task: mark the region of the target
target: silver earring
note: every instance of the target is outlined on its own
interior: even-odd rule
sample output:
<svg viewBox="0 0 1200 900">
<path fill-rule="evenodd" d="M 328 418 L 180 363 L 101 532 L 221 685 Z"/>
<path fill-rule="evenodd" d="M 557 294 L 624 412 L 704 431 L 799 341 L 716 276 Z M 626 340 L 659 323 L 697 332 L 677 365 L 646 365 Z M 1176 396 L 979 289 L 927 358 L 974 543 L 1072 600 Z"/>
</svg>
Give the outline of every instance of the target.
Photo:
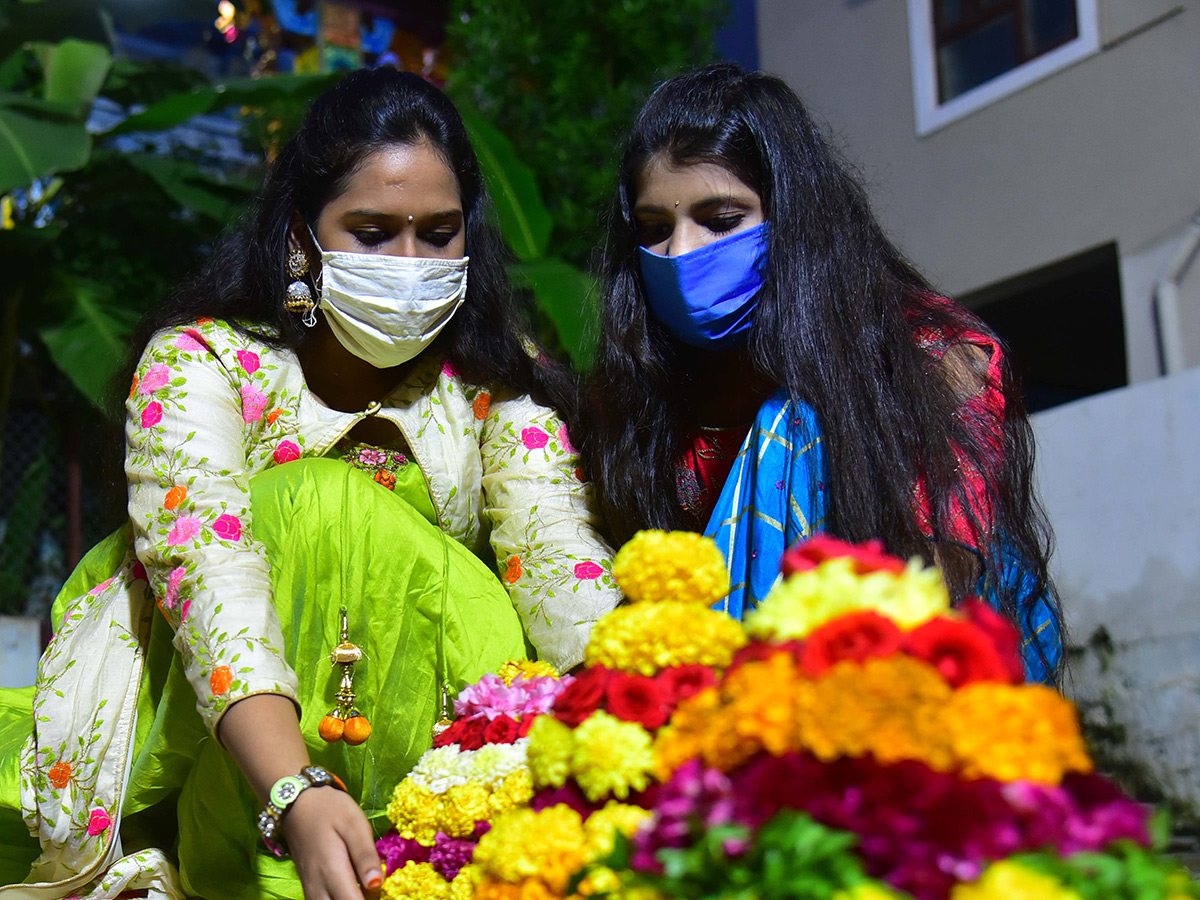
<svg viewBox="0 0 1200 900">
<path fill-rule="evenodd" d="M 302 323 L 310 328 L 316 324 L 315 313 L 315 303 L 312 291 L 304 277 L 310 271 L 307 255 L 298 247 L 289 253 L 287 264 L 288 276 L 293 279 L 287 289 L 287 296 L 284 302 L 285 309 L 290 312 L 302 315 Z"/>
</svg>

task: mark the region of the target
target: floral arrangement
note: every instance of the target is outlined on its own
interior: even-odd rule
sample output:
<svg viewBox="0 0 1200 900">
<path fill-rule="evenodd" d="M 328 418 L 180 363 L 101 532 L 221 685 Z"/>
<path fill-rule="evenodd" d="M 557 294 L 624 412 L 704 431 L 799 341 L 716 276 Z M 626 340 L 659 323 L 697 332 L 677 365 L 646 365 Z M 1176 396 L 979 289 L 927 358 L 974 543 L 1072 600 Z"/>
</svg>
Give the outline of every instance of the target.
<svg viewBox="0 0 1200 900">
<path fill-rule="evenodd" d="M 782 581 L 742 625 L 709 608 L 729 587 L 723 559 L 713 542 L 693 534 L 644 532 L 619 551 L 613 572 L 631 602 L 597 622 L 582 671 L 544 686 L 530 670 L 509 680 L 493 675 L 459 695 L 455 740 L 431 752 L 397 790 L 396 838 L 428 848 L 389 860 L 389 884 L 407 886 L 389 896 L 508 898 L 827 898 L 831 900 L 1102 900 L 1181 900 L 1200 896 L 1185 870 L 1156 851 L 1163 823 L 1094 772 L 1072 705 L 1052 689 L 1023 683 L 1019 635 L 1007 621 L 977 600 L 953 610 L 938 570 L 889 557 L 878 544 L 850 545 L 822 536 L 788 552 Z M 521 758 L 520 768 L 506 768 L 499 753 Z"/>
</svg>

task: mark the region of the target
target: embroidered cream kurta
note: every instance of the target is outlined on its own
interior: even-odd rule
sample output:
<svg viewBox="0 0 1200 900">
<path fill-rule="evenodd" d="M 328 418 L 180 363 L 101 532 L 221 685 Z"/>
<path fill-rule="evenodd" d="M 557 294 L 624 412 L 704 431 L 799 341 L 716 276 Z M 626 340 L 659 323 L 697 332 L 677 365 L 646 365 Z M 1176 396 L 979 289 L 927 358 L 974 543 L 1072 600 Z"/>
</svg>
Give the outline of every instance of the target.
<svg viewBox="0 0 1200 900">
<path fill-rule="evenodd" d="M 467 384 L 441 359 L 421 359 L 403 384 L 365 411 L 350 414 L 330 409 L 308 390 L 295 354 L 241 334 L 222 321 L 203 320 L 156 335 L 142 356 L 127 403 L 127 480 L 135 550 L 112 577 L 72 602 L 40 668 L 35 705 L 35 730 L 22 755 L 22 802 L 28 822 L 43 848 L 28 885 L 0 888 L 0 895 L 43 898 L 75 895 L 109 899 L 124 890 L 147 888 L 153 896 L 177 896 L 176 877 L 162 854 L 144 853 L 122 858 L 118 833 L 144 647 L 155 605 L 170 622 L 203 719 L 213 731 L 230 703 L 261 692 L 296 697 L 296 678 L 283 657 L 281 628 L 272 606 L 268 559 L 254 536 L 248 479 L 269 467 L 324 454 L 358 421 L 375 414 L 396 424 L 425 477 L 442 531 L 475 551 L 491 552 L 538 655 L 564 670 L 580 662 L 592 623 L 620 601 L 610 574 L 611 552 L 597 533 L 590 488 L 582 482 L 566 430 L 553 411 L 501 388 Z"/>
</svg>

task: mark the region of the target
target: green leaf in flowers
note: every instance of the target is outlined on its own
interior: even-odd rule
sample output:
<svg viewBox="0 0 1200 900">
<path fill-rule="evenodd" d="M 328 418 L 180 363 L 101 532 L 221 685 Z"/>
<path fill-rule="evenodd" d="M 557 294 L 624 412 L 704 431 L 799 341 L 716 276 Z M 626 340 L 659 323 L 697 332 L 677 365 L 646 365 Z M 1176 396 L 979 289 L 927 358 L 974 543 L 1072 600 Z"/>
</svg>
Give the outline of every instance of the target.
<svg viewBox="0 0 1200 900">
<path fill-rule="evenodd" d="M 84 115 L 100 91 L 112 63 L 112 57 L 108 49 L 101 44 L 74 39 L 70 39 L 54 44 L 37 44 L 32 46 L 43 68 L 43 97 L 49 101 L 63 104 L 76 110 L 77 115 Z"/>
<path fill-rule="evenodd" d="M 599 292 L 594 278 L 562 259 L 551 257 L 537 260 L 515 263 L 509 271 L 515 285 L 532 289 L 539 307 L 553 323 L 562 344 L 567 350 L 576 369 L 585 370 L 591 366 L 595 349 L 596 298 Z"/>
<path fill-rule="evenodd" d="M 87 163 L 92 141 L 83 123 L 78 121 L 74 108 L 69 105 L 36 99 L 10 92 L 0 92 L 0 194 L 28 185 L 36 179 L 53 173 L 76 170 Z"/>
<path fill-rule="evenodd" d="M 105 133 L 110 136 L 139 132 L 155 132 L 169 129 L 188 121 L 196 116 L 236 106 L 259 107 L 286 97 L 298 102 L 307 102 L 334 84 L 341 77 L 341 73 L 317 75 L 281 75 L 268 78 L 249 78 L 233 80 L 219 85 L 199 87 L 187 92 L 166 97 L 139 113 L 132 115 Z"/>
<path fill-rule="evenodd" d="M 484 177 L 496 208 L 499 225 L 504 236 L 518 258 L 524 262 L 539 259 L 546 254 L 553 220 L 542 199 L 533 170 L 521 160 L 509 139 L 483 118 L 467 110 L 460 109 L 466 128 L 480 162 Z"/>
<path fill-rule="evenodd" d="M 57 293 L 70 312 L 57 324 L 41 328 L 38 333 L 56 365 L 65 373 L 80 392 L 100 410 L 105 410 L 108 401 L 107 388 L 122 365 L 129 350 L 129 336 L 137 319 L 137 312 L 115 300 L 101 284 L 83 279 L 64 277 L 58 278 Z"/>
</svg>

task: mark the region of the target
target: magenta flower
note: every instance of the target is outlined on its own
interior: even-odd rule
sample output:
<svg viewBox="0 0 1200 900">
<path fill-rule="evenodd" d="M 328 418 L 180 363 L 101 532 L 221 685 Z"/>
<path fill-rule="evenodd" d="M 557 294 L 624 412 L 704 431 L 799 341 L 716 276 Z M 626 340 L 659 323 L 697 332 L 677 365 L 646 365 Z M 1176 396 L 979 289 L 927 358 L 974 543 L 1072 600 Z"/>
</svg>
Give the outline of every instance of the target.
<svg viewBox="0 0 1200 900">
<path fill-rule="evenodd" d="M 549 433 L 538 427 L 529 427 L 522 430 L 521 437 L 523 445 L 528 449 L 539 449 L 545 447 L 550 438 Z"/>
<path fill-rule="evenodd" d="M 152 394 L 167 384 L 170 379 L 170 370 L 167 365 L 159 363 L 152 366 L 150 370 L 141 378 L 138 392 L 144 395 Z"/>
<path fill-rule="evenodd" d="M 268 401 L 266 396 L 260 391 L 251 385 L 241 385 L 240 390 L 243 406 L 243 420 L 248 423 L 260 420 L 263 416 Z"/>
<path fill-rule="evenodd" d="M 98 584 L 88 591 L 89 596 L 95 596 L 106 590 L 115 580 L 115 576 L 114 576 Z"/>
<path fill-rule="evenodd" d="M 397 871 L 409 862 L 423 863 L 429 861 L 431 848 L 424 847 L 415 840 L 403 838 L 393 829 L 384 835 L 376 841 L 377 854 L 384 860 L 388 873 Z"/>
<path fill-rule="evenodd" d="M 566 424 L 562 424 L 557 434 L 565 452 L 574 455 L 578 452 L 570 440 Z"/>
<path fill-rule="evenodd" d="M 453 880 L 459 873 L 461 869 L 472 861 L 476 845 L 474 841 L 453 838 L 440 831 L 436 833 L 435 842 L 429 857 L 429 861 L 442 877 L 448 881 Z"/>
<path fill-rule="evenodd" d="M 580 580 L 594 580 L 603 574 L 603 568 L 596 563 L 591 561 L 586 561 L 575 564 L 574 571 L 575 577 Z"/>
<path fill-rule="evenodd" d="M 224 514 L 217 518 L 212 527 L 215 534 L 220 538 L 227 541 L 237 541 L 241 539 L 242 533 L 242 525 L 238 517 L 230 514 Z"/>
<path fill-rule="evenodd" d="M 445 359 L 442 363 L 441 371 L 444 376 L 452 378 L 455 377 L 456 373 L 452 363 L 449 359 Z"/>
<path fill-rule="evenodd" d="M 95 836 L 107 830 L 111 823 L 109 815 L 102 808 L 97 808 L 91 812 L 87 829 L 87 833 L 91 836 Z"/>
<path fill-rule="evenodd" d="M 172 570 L 169 576 L 165 593 L 163 600 L 163 605 L 169 609 L 174 609 L 178 602 L 179 589 L 182 581 L 186 574 L 186 569 L 182 565 Z"/>
<path fill-rule="evenodd" d="M 181 545 L 193 539 L 199 532 L 202 526 L 200 519 L 193 517 L 183 517 L 176 520 L 168 536 L 168 545 Z"/>
<path fill-rule="evenodd" d="M 180 619 L 181 623 L 187 619 L 188 613 L 190 609 L 191 600 L 185 600 L 181 608 L 180 615 Z"/>
<path fill-rule="evenodd" d="M 480 681 L 465 688 L 455 701 L 455 714 L 461 718 L 468 718 L 482 713 L 490 721 L 501 715 L 507 715 L 515 719 L 548 712 L 552 708 L 555 698 L 575 679 L 568 677 L 559 680 L 545 675 L 528 679 L 519 677 L 510 686 L 506 686 L 500 676 L 490 673 L 483 676 Z"/>
<path fill-rule="evenodd" d="M 203 349 L 204 345 L 198 338 L 197 334 L 191 331 L 187 331 L 180 334 L 174 343 L 175 348 L 187 352 L 195 352 Z"/>
<path fill-rule="evenodd" d="M 141 415 L 141 428 L 149 428 L 155 426 L 162 420 L 163 410 L 161 404 L 156 401 L 151 401 L 143 411 Z"/>
<path fill-rule="evenodd" d="M 260 358 L 258 354 L 252 351 L 244 350 L 239 350 L 235 355 L 240 365 L 248 374 L 252 374 L 260 368 Z"/>
<path fill-rule="evenodd" d="M 148 581 L 148 578 L 146 570 L 143 564 L 138 560 L 132 567 L 130 571 L 131 575 L 134 580 Z"/>
<path fill-rule="evenodd" d="M 300 458 L 300 449 L 298 445 L 291 441 L 280 441 L 274 452 L 274 459 L 276 463 L 281 464 L 289 462 Z"/>
</svg>

